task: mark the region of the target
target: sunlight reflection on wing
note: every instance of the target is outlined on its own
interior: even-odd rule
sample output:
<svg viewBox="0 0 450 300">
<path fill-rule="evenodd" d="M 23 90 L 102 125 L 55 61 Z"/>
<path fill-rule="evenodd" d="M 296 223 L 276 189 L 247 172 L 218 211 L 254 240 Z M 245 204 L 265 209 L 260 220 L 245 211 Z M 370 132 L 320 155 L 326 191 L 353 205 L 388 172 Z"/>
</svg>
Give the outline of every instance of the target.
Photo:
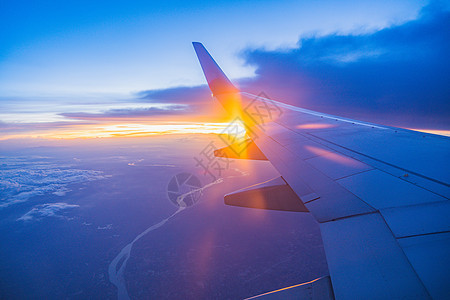
<svg viewBox="0 0 450 300">
<path fill-rule="evenodd" d="M 304 124 L 298 125 L 295 127 L 298 129 L 322 129 L 336 127 L 336 125 L 321 123 L 306 123 L 308 124 Z"/>
<path fill-rule="evenodd" d="M 324 158 L 335 162 L 339 164 L 344 165 L 356 167 L 358 166 L 358 162 L 348 157 L 335 152 L 320 148 L 312 146 L 305 146 L 306 149 L 315 154 L 318 156 L 324 157 Z"/>
</svg>

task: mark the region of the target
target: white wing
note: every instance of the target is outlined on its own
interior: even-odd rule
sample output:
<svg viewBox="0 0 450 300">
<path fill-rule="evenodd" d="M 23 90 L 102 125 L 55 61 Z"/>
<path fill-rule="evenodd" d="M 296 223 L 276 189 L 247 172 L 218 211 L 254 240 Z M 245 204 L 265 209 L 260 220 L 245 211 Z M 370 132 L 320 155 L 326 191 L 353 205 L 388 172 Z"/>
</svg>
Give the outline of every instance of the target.
<svg viewBox="0 0 450 300">
<path fill-rule="evenodd" d="M 331 280 L 332 291 L 337 299 L 450 299 L 450 201 L 450 138 L 367 123 L 310 111 L 239 91 L 230 82 L 201 44 L 193 44 L 213 94 L 231 114 L 244 122 L 250 136 L 262 154 L 257 154 L 269 160 L 282 176 L 276 183 L 247 189 L 225 197 L 227 204 L 252 207 L 300 211 L 309 211 L 319 223 L 326 254 Z M 261 196 L 263 204 L 254 204 L 246 199 L 254 190 Z M 299 206 L 294 209 L 295 200 Z"/>
</svg>

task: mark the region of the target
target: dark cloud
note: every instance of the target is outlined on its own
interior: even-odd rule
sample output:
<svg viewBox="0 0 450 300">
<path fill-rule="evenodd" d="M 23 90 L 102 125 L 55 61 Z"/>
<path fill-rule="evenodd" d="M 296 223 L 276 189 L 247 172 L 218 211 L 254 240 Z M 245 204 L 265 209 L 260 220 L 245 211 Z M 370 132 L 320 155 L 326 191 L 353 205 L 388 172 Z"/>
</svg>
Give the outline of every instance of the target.
<svg viewBox="0 0 450 300">
<path fill-rule="evenodd" d="M 161 107 L 140 108 L 126 109 L 113 109 L 100 113 L 87 113 L 83 112 L 65 113 L 61 113 L 60 115 L 70 119 L 91 120 L 99 120 L 132 118 L 147 117 L 162 116 L 175 115 L 186 114 L 190 112 L 190 109 L 185 105 L 181 105 L 174 104 Z"/>
<path fill-rule="evenodd" d="M 191 122 L 194 118 L 196 121 L 207 122 L 219 122 L 226 118 L 226 113 L 217 101 L 212 98 L 211 92 L 206 84 L 198 86 L 190 87 L 176 87 L 165 89 L 143 91 L 138 93 L 137 95 L 141 101 L 145 102 L 169 104 L 176 105 L 182 105 L 186 107 L 186 117 L 190 117 Z"/>
<path fill-rule="evenodd" d="M 290 50 L 270 51 L 259 49 L 249 49 L 242 52 L 247 64 L 256 66 L 256 77 L 238 81 L 242 90 L 258 94 L 262 91 L 274 99 L 305 108 L 383 124 L 415 128 L 450 129 L 450 30 L 450 13 L 434 2 L 423 9 L 419 17 L 415 20 L 368 34 L 358 35 L 345 35 L 335 34 L 299 39 L 298 47 Z M 167 89 L 138 92 L 138 98 L 145 102 L 183 104 L 189 107 L 192 112 L 214 111 L 214 105 L 206 85 L 194 87 L 179 87 Z M 156 112 L 148 112 L 149 117 L 156 114 Z"/>
<path fill-rule="evenodd" d="M 242 81 L 240 86 L 255 93 L 263 91 L 273 98 L 295 105 L 315 110 L 397 126 L 450 128 L 450 13 L 440 9 L 433 4 L 423 10 L 419 18 L 401 25 L 388 28 L 370 34 L 360 35 L 331 35 L 301 39 L 297 48 L 287 51 L 267 51 L 259 49 L 243 52 L 247 63 L 256 67 L 257 78 Z"/>
<path fill-rule="evenodd" d="M 141 100 L 148 101 L 155 103 L 168 103 L 166 102 L 181 104 L 203 104 L 211 99 L 211 93 L 206 84 L 201 86 L 189 87 L 176 87 L 167 89 L 151 90 L 139 92 L 138 95 Z"/>
<path fill-rule="evenodd" d="M 160 107 L 156 106 L 149 108 L 117 109 L 113 109 L 98 113 L 79 112 L 61 113 L 60 115 L 70 119 L 87 120 L 96 120 L 121 119 L 144 118 L 149 120 L 153 120 L 159 117 L 181 116 L 188 117 L 189 115 L 196 116 L 209 115 L 208 121 L 214 121 L 215 116 L 221 116 L 216 114 L 210 115 L 209 112 L 215 110 L 217 104 L 211 98 L 211 93 L 206 85 L 191 87 L 177 87 L 165 89 L 142 91 L 136 94 L 137 98 L 132 99 L 133 102 L 139 101 L 145 103 L 153 103 L 156 105 L 165 105 Z M 203 122 L 206 119 L 202 118 Z"/>
<path fill-rule="evenodd" d="M 299 39 L 298 47 L 288 50 L 279 50 L 247 49 L 242 53 L 246 63 L 256 67 L 256 77 L 238 81 L 242 90 L 258 94 L 263 91 L 273 99 L 309 109 L 382 124 L 414 128 L 450 129 L 450 30 L 450 13 L 433 3 L 424 9 L 416 20 L 367 34 L 359 35 L 345 35 L 335 34 Z M 101 113 L 78 112 L 62 113 L 65 118 L 94 122 L 111 120 L 144 119 L 148 121 L 166 119 L 207 121 L 212 122 L 224 119 L 224 113 L 219 104 L 211 99 L 211 93 L 206 85 L 192 87 L 176 87 L 167 89 L 143 91 L 138 93 L 132 102 L 154 103 L 155 107 L 149 108 L 108 110 Z M 5 129 L 11 125 L 0 122 L 0 127 Z"/>
</svg>

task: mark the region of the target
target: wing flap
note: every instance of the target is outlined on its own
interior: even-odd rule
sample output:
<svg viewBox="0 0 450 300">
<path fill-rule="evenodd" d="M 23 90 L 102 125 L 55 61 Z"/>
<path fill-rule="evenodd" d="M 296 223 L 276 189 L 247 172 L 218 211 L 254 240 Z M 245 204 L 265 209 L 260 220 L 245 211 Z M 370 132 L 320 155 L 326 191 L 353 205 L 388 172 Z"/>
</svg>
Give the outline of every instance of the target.
<svg viewBox="0 0 450 300">
<path fill-rule="evenodd" d="M 319 222 L 324 222 L 353 215 L 368 213 L 375 211 L 373 208 L 338 184 L 331 178 L 322 173 L 270 138 L 260 133 L 260 137 L 254 141 L 287 182 L 302 200 Z M 308 196 L 314 193 L 319 197 L 311 200 Z"/>
<path fill-rule="evenodd" d="M 398 177 L 376 169 L 338 180 L 338 183 L 354 194 L 363 199 L 373 207 L 379 209 L 415 205 L 438 202 L 445 200 L 445 198 L 436 194 L 419 187 L 399 177 Z"/>
<path fill-rule="evenodd" d="M 383 219 L 378 212 L 366 215 L 353 217 L 331 222 L 321 223 L 320 226 L 331 278 L 336 299 L 430 299 L 428 293 Z"/>
<path fill-rule="evenodd" d="M 274 179 L 225 195 L 224 199 L 226 205 L 254 208 L 274 210 L 301 212 L 309 212 L 308 210 L 297 195 L 286 183 L 281 177 L 279 177 Z"/>
<path fill-rule="evenodd" d="M 398 241 L 411 264 L 429 292 L 433 299 L 450 299 L 450 286 L 447 281 L 450 277 L 450 254 L 450 232 L 445 233 L 434 234 L 398 239 Z"/>
<path fill-rule="evenodd" d="M 235 159 L 239 159 L 262 160 L 268 160 L 262 152 L 250 138 L 241 142 L 237 142 L 232 144 L 228 146 L 214 151 L 214 155 L 217 157 L 225 157 Z"/>
<path fill-rule="evenodd" d="M 396 238 L 401 238 L 420 235 L 433 234 L 443 232 L 450 232 L 450 225 L 449 221 L 450 211 L 450 201 L 442 201 L 440 202 L 402 207 L 381 210 L 381 213 Z"/>
</svg>

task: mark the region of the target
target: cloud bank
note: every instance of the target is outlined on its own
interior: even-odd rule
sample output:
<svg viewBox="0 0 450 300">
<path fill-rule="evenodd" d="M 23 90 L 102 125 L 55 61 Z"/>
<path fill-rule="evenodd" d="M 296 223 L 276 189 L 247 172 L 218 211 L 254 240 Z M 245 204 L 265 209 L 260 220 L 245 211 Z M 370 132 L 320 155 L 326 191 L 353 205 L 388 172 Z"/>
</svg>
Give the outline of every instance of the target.
<svg viewBox="0 0 450 300">
<path fill-rule="evenodd" d="M 19 221 L 26 221 L 39 220 L 45 217 L 57 217 L 61 218 L 62 217 L 59 213 L 59 211 L 74 208 L 79 207 L 79 205 L 76 205 L 64 203 L 48 203 L 46 204 L 38 205 L 33 208 L 25 214 L 16 220 Z"/>
<path fill-rule="evenodd" d="M 163 107 L 137 108 L 123 109 L 115 109 L 107 110 L 101 113 L 87 113 L 83 112 L 69 113 L 63 113 L 59 114 L 70 119 L 89 120 L 107 120 L 129 118 L 149 117 L 160 116 L 175 115 L 184 114 L 189 112 L 189 107 L 186 105 L 173 104 L 170 104 Z"/>
<path fill-rule="evenodd" d="M 438 2 L 434 2 L 422 10 L 417 19 L 367 34 L 352 35 L 334 34 L 301 38 L 296 48 L 285 50 L 246 49 L 241 54 L 247 64 L 256 67 L 256 77 L 239 80 L 240 89 L 257 94 L 264 92 L 273 99 L 313 110 L 389 125 L 414 128 L 450 129 L 450 55 L 450 12 L 441 7 Z M 206 85 L 194 87 L 181 87 L 159 90 L 141 91 L 138 95 L 142 101 L 189 106 L 191 108 L 184 113 L 205 112 L 205 106 L 211 111 L 217 108 L 211 99 L 210 92 Z M 218 115 L 210 115 L 212 119 Z"/>
<path fill-rule="evenodd" d="M 241 86 L 254 92 L 264 91 L 275 99 L 279 98 L 291 104 L 319 111 L 370 120 L 392 125 L 416 127 L 424 126 L 431 127 L 450 128 L 450 61 L 450 13 L 442 9 L 436 4 L 431 4 L 423 9 L 418 19 L 399 25 L 368 34 L 360 35 L 341 35 L 335 34 L 319 37 L 300 38 L 297 48 L 286 51 L 267 51 L 259 49 L 243 51 L 246 62 L 256 67 L 257 80 L 243 80 Z"/>
<path fill-rule="evenodd" d="M 296 48 L 279 50 L 249 49 L 243 51 L 242 55 L 247 64 L 256 67 L 256 77 L 240 80 L 238 84 L 242 90 L 258 94 L 263 91 L 273 99 L 313 110 L 389 125 L 418 128 L 450 129 L 450 55 L 450 12 L 442 8 L 436 1 L 422 9 L 418 19 L 367 34 L 351 35 L 334 34 L 301 38 Z M 145 101 L 188 105 L 195 111 L 202 106 L 212 106 L 210 93 L 206 86 L 180 87 L 162 90 L 144 91 L 138 94 Z"/>
<path fill-rule="evenodd" d="M 66 187 L 71 184 L 103 179 L 107 177 L 101 171 L 74 169 L 67 165 L 60 165 L 51 163 L 45 160 L 37 160 L 26 158 L 22 158 L 0 157 L 0 209 L 14 204 L 28 201 L 31 197 L 47 194 L 53 194 L 57 196 L 63 196 L 70 190 Z"/>
</svg>

